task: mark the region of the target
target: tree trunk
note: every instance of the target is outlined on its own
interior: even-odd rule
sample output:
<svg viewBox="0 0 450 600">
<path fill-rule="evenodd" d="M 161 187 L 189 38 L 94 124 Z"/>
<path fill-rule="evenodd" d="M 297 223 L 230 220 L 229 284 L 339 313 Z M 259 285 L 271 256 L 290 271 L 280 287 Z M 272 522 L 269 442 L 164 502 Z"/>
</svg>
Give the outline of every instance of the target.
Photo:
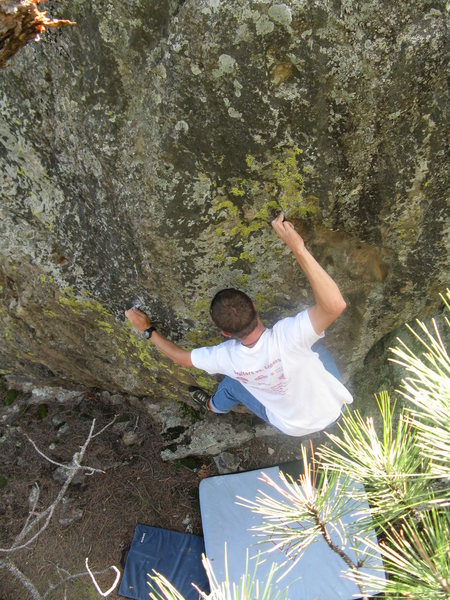
<svg viewBox="0 0 450 600">
<path fill-rule="evenodd" d="M 36 39 L 41 33 L 45 32 L 47 27 L 59 27 L 63 25 L 72 25 L 76 24 L 68 20 L 52 19 L 47 18 L 46 13 L 39 10 L 37 6 L 42 0 L 0 0 L 0 68 L 4 67 L 7 61 L 19 50 L 29 42 Z"/>
</svg>

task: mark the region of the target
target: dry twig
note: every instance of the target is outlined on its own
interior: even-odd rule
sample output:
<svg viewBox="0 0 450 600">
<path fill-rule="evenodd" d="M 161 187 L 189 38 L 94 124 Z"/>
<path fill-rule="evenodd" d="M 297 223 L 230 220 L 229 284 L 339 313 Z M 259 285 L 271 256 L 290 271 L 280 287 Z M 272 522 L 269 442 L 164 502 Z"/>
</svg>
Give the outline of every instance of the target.
<svg viewBox="0 0 450 600">
<path fill-rule="evenodd" d="M 65 465 L 57 463 L 44 454 L 28 436 L 26 436 L 38 454 L 51 463 L 66 469 L 67 477 L 55 499 L 49 506 L 41 511 L 36 511 L 40 494 L 39 486 L 35 482 L 29 497 L 29 513 L 21 530 L 9 547 L 0 547 L 0 553 L 4 554 L 4 558 L 0 559 L 0 569 L 7 569 L 29 593 L 33 600 L 45 600 L 52 591 L 70 581 L 88 575 L 92 576 L 90 571 L 85 572 L 74 575 L 69 575 L 56 584 L 51 585 L 42 595 L 33 583 L 14 563 L 11 558 L 14 553 L 27 548 L 43 533 L 49 524 L 56 509 L 64 497 L 71 483 L 81 469 L 91 474 L 105 471 L 82 464 L 87 449 L 91 441 L 103 432 L 115 422 L 115 418 L 99 431 L 94 433 L 96 420 L 93 419 L 88 436 L 78 452 L 74 452 L 71 463 Z M 105 573 L 108 569 L 94 574 Z"/>
</svg>

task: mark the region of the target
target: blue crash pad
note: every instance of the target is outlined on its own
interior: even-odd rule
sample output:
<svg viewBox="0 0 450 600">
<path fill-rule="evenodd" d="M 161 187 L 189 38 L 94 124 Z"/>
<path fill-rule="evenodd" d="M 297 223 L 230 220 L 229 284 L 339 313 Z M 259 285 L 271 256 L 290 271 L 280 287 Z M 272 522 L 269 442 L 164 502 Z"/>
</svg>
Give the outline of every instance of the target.
<svg viewBox="0 0 450 600">
<path fill-rule="evenodd" d="M 229 581 L 238 584 L 245 567 L 247 548 L 249 549 L 249 574 L 253 573 L 257 560 L 258 551 L 271 549 L 270 544 L 258 545 L 262 538 L 251 529 L 264 523 L 262 516 L 238 504 L 238 497 L 254 500 L 263 491 L 279 501 L 284 499 L 260 480 L 261 472 L 265 474 L 277 483 L 280 471 L 287 472 L 297 479 L 301 469 L 300 461 L 288 465 L 276 466 L 258 470 L 215 476 L 203 479 L 200 484 L 200 503 L 206 554 L 219 582 L 225 580 L 225 543 Z M 273 592 L 286 593 L 289 600 L 350 600 L 360 597 L 358 586 L 343 575 L 348 568 L 341 558 L 331 550 L 322 538 L 306 549 L 300 561 L 280 582 L 276 580 L 285 571 L 277 571 L 273 580 Z M 257 577 L 261 583 L 265 583 L 273 563 L 280 565 L 287 559 L 283 546 L 260 557 L 265 560 L 258 566 Z M 357 526 L 360 510 L 367 507 L 367 501 L 348 502 L 349 512 L 341 519 L 350 533 Z M 382 560 L 378 553 L 373 552 L 373 560 L 362 570 L 382 577 L 384 573 L 374 570 L 375 565 L 382 566 Z M 345 550 L 352 560 L 357 561 L 354 549 L 347 540 Z M 334 531 L 329 531 L 335 545 L 342 546 L 342 538 Z M 375 531 L 367 534 L 371 542 L 377 543 Z M 361 490 L 361 484 L 354 483 Z"/>
<path fill-rule="evenodd" d="M 148 573 L 152 574 L 154 570 L 165 576 L 187 600 L 198 600 L 198 593 L 192 585 L 192 581 L 203 591 L 209 592 L 209 583 L 201 561 L 201 556 L 204 551 L 204 545 L 203 538 L 195 535 L 166 530 L 141 524 L 137 524 L 126 562 L 125 568 L 119 588 L 118 595 L 137 600 L 148 600 L 150 588 L 147 582 L 149 581 Z"/>
</svg>

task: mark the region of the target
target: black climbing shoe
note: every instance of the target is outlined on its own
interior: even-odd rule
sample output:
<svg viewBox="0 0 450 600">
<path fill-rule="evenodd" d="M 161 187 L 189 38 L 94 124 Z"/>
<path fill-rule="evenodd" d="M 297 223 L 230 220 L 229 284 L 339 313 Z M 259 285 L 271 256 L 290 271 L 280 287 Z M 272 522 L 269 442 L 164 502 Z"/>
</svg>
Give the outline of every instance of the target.
<svg viewBox="0 0 450 600">
<path fill-rule="evenodd" d="M 206 392 L 200 388 L 193 386 L 189 386 L 189 392 L 194 401 L 201 407 L 205 409 L 209 410 L 209 403 L 211 396 Z"/>
</svg>

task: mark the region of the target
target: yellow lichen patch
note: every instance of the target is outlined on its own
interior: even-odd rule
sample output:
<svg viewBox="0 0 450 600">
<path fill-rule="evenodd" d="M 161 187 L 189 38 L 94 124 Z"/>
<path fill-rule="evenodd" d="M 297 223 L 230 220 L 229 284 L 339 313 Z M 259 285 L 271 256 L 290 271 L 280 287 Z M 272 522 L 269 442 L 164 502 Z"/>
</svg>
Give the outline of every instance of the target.
<svg viewBox="0 0 450 600">
<path fill-rule="evenodd" d="M 109 334 L 112 334 L 114 331 L 114 329 L 110 322 L 99 320 L 97 320 L 97 324 L 99 328 Z"/>
<path fill-rule="evenodd" d="M 205 376 L 202 371 L 196 370 L 194 377 L 197 385 L 206 391 L 211 394 L 214 393 L 217 387 L 217 381 L 209 377 Z"/>
<path fill-rule="evenodd" d="M 246 157 L 246 163 L 248 168 L 250 169 L 255 165 L 255 161 L 256 161 L 255 157 L 250 154 L 247 154 Z"/>
<path fill-rule="evenodd" d="M 216 163 L 220 166 L 222 166 L 223 162 L 224 162 L 225 156 L 226 155 L 222 154 L 219 156 L 214 152 L 212 154 L 212 161 Z"/>
<path fill-rule="evenodd" d="M 74 314 L 89 313 L 95 313 L 99 317 L 103 317 L 105 320 L 114 318 L 110 310 L 102 305 L 99 301 L 85 297 L 91 294 L 85 290 L 80 296 L 76 297 L 72 288 L 66 288 L 61 294 L 58 300 L 59 304 L 71 310 Z"/>
<path fill-rule="evenodd" d="M 284 211 L 288 218 L 323 220 L 318 198 L 312 195 L 304 196 L 304 182 L 302 165 L 300 159 L 303 151 L 297 146 L 282 150 L 281 156 L 273 161 L 270 168 L 255 168 L 256 160 L 251 154 L 246 154 L 246 163 L 253 173 L 252 177 L 248 179 L 241 178 L 232 180 L 232 186 L 228 192 L 228 198 L 222 194 L 216 198 L 212 207 L 216 217 L 220 222 L 220 227 L 216 227 L 216 234 L 222 234 L 225 230 L 230 237 L 238 237 L 244 244 L 257 232 L 265 230 L 280 210 Z M 235 203 L 237 199 L 241 199 L 245 202 Z M 223 250 L 220 257 L 221 262 Z"/>
<path fill-rule="evenodd" d="M 226 199 L 218 199 L 219 201 L 213 204 L 213 208 L 214 212 L 219 213 L 222 211 L 226 214 L 230 216 L 238 216 L 238 209 L 230 200 Z"/>
<path fill-rule="evenodd" d="M 241 260 L 247 261 L 251 263 L 254 263 L 255 261 L 255 257 L 249 254 L 249 253 L 245 251 L 240 253 L 239 258 Z"/>
<path fill-rule="evenodd" d="M 276 200 L 271 200 L 265 203 L 264 203 L 262 207 L 255 213 L 254 218 L 264 221 L 264 223 L 268 223 L 271 219 L 275 218 L 276 214 L 281 208 L 279 204 Z"/>
<path fill-rule="evenodd" d="M 205 237 L 211 245 L 211 257 L 216 265 L 228 272 L 228 281 L 232 284 L 245 289 L 262 280 L 273 281 L 276 270 L 272 268 L 272 275 L 268 271 L 268 262 L 262 258 L 268 246 L 272 246 L 270 258 L 274 265 L 284 249 L 278 244 L 271 228 L 271 222 L 281 211 L 285 212 L 287 218 L 296 221 L 307 220 L 309 224 L 324 223 L 318 198 L 312 194 L 306 194 L 304 179 L 306 172 L 302 157 L 303 152 L 297 145 L 279 150 L 271 160 L 264 156 L 259 163 L 255 157 L 248 153 L 245 158 L 247 178 L 233 178 L 220 188 L 212 206 L 212 216 L 216 223 L 210 223 L 210 231 L 217 233 L 213 241 Z M 208 345 L 212 342 L 208 325 L 204 325 L 200 335 L 189 334 L 189 340 L 196 345 Z M 265 296 L 259 299 L 259 309 L 263 312 L 270 310 L 277 299 Z M 206 311 L 202 315 L 196 314 L 195 322 L 204 322 Z"/>
<path fill-rule="evenodd" d="M 249 278 L 248 274 L 243 273 L 237 280 L 236 284 L 243 287 L 247 287 L 248 283 L 248 278 Z"/>
<path fill-rule="evenodd" d="M 81 308 L 75 305 L 70 299 L 63 296 L 58 299 L 59 303 L 63 306 L 71 309 L 71 311 L 75 314 L 80 314 L 81 310 Z"/>
<path fill-rule="evenodd" d="M 258 313 L 263 314 L 267 311 L 271 310 L 276 303 L 276 299 L 273 295 L 269 294 L 267 290 L 263 292 L 260 291 L 256 293 L 255 302 Z"/>
<path fill-rule="evenodd" d="M 91 300 L 84 300 L 80 299 L 70 296 L 61 296 L 58 301 L 63 306 L 70 309 L 74 314 L 80 314 L 84 312 L 99 312 L 104 315 L 105 308 L 99 303 Z"/>
<path fill-rule="evenodd" d="M 298 159 L 302 152 L 301 148 L 296 147 L 285 150 L 285 156 L 283 160 L 275 160 L 273 163 L 273 176 L 278 192 L 278 201 L 282 210 L 286 213 L 289 218 L 293 218 L 298 217 L 303 219 L 308 218 L 308 219 L 321 220 L 322 216 L 318 198 L 311 194 L 304 198 L 304 179 L 298 163 Z"/>
<path fill-rule="evenodd" d="M 304 183 L 303 177 L 299 170 L 297 158 L 303 151 L 297 147 L 291 149 L 285 150 L 285 156 L 284 160 L 275 160 L 273 163 L 272 173 L 279 190 L 279 200 L 281 207 L 285 210 L 290 207 L 301 205 L 302 201 L 302 195 Z"/>
<path fill-rule="evenodd" d="M 134 361 L 137 359 L 148 369 L 153 370 L 155 366 L 155 360 L 151 352 L 152 347 L 147 340 L 139 337 L 131 324 L 128 321 L 120 327 L 115 336 L 114 342 L 115 346 L 120 348 L 124 356 Z"/>
<path fill-rule="evenodd" d="M 180 399 L 169 389 L 177 384 L 192 385 L 195 381 L 190 370 L 181 367 L 173 363 L 156 349 L 150 342 L 142 338 L 134 329 L 128 321 L 115 331 L 114 342 L 118 349 L 118 353 L 126 362 L 131 372 L 137 377 L 142 369 L 146 370 L 145 378 L 146 380 L 158 385 L 165 398 L 170 398 L 176 400 Z M 173 381 L 173 386 L 169 383 Z"/>
<path fill-rule="evenodd" d="M 258 231 L 261 227 L 261 222 L 257 221 L 253 221 L 247 225 L 242 222 L 240 222 L 230 230 L 230 235 L 233 236 L 237 235 L 243 239 L 247 239 L 251 233 Z"/>
<path fill-rule="evenodd" d="M 42 273 L 41 273 L 39 277 L 40 280 L 42 284 L 47 284 L 45 283 L 53 284 L 53 277 L 50 275 L 48 276 Z"/>
<path fill-rule="evenodd" d="M 59 297 L 58 301 L 61 306 L 69 310 L 76 315 L 81 315 L 97 326 L 101 330 L 111 336 L 118 355 L 122 358 L 126 357 L 123 346 L 127 339 L 118 332 L 118 324 L 112 312 L 98 301 L 92 298 L 90 292 L 84 290 L 80 296 L 75 296 L 74 292 L 72 288 L 66 288 Z"/>
<path fill-rule="evenodd" d="M 310 193 L 303 201 L 302 205 L 295 210 L 295 216 L 298 216 L 302 218 L 307 218 L 317 220 L 322 220 L 322 210 L 321 210 L 318 197 L 311 194 Z"/>
<path fill-rule="evenodd" d="M 241 197 L 245 195 L 245 191 L 241 188 L 234 186 L 235 187 L 231 188 L 230 193 L 231 194 L 236 197 Z"/>
</svg>

